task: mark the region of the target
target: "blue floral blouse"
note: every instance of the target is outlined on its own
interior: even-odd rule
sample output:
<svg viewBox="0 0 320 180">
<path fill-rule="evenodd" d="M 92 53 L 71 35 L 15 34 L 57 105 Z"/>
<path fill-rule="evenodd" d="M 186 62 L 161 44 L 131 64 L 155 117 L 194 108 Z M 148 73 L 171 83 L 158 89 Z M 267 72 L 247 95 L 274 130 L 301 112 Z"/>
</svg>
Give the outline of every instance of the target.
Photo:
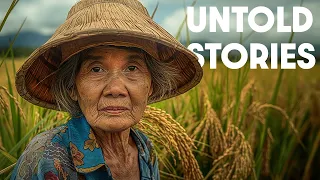
<svg viewBox="0 0 320 180">
<path fill-rule="evenodd" d="M 29 144 L 19 159 L 13 171 L 11 179 L 48 179 L 52 180 L 59 179 L 85 179 L 89 180 L 98 179 L 112 180 L 112 173 L 105 162 L 101 149 L 97 143 L 94 135 L 84 116 L 81 116 L 77 118 L 73 118 L 63 125 L 48 131 L 42 133 L 36 136 Z M 157 157 L 155 155 L 151 141 L 141 131 L 132 128 L 130 134 L 133 137 L 138 149 L 140 176 L 142 180 L 156 180 L 160 179 L 159 174 Z"/>
</svg>

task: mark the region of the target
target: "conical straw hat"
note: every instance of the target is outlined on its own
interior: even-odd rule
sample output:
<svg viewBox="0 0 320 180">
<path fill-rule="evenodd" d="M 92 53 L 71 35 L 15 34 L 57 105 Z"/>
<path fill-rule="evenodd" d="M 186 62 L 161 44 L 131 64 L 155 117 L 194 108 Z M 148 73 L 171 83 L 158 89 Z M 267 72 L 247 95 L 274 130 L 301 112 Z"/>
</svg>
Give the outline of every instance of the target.
<svg viewBox="0 0 320 180">
<path fill-rule="evenodd" d="M 172 90 L 172 92 L 161 98 L 155 99 L 152 103 L 173 97 L 186 92 L 200 82 L 203 72 L 199 64 L 196 56 L 182 45 L 164 29 L 154 22 L 143 5 L 138 0 L 82 0 L 74 5 L 69 12 L 66 21 L 58 28 L 50 39 L 43 45 L 34 51 L 18 71 L 16 77 L 16 85 L 18 93 L 24 98 L 35 105 L 58 110 L 57 104 L 51 91 L 51 85 L 55 77 L 55 73 L 61 64 L 66 61 L 72 56 L 87 48 L 102 45 L 111 45 L 133 47 L 140 48 L 157 60 L 167 62 L 179 70 L 179 75 L 176 79 L 177 88 Z"/>
</svg>

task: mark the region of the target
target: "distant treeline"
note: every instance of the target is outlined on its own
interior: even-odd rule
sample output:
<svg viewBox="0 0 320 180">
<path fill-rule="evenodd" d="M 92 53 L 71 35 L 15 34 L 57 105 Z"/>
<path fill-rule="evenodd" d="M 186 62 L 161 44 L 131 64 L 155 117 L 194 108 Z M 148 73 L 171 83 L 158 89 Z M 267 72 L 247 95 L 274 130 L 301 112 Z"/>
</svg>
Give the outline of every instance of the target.
<svg viewBox="0 0 320 180">
<path fill-rule="evenodd" d="M 26 57 L 30 55 L 36 48 L 24 47 L 16 47 L 12 49 L 13 51 L 13 56 L 16 57 Z M 2 57 L 4 57 L 8 50 L 8 48 L 4 48 L 0 47 L 1 58 Z M 8 53 L 8 57 L 12 57 L 12 56 L 11 52 L 9 55 Z"/>
</svg>

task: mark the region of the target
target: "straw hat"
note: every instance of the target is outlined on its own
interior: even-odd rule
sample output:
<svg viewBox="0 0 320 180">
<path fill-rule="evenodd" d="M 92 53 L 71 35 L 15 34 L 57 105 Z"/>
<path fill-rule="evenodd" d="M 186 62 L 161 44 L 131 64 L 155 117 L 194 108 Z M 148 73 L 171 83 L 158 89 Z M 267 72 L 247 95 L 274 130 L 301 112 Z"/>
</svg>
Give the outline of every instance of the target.
<svg viewBox="0 0 320 180">
<path fill-rule="evenodd" d="M 150 103 L 157 102 L 184 93 L 199 83 L 202 77 L 203 71 L 199 64 L 196 56 L 182 45 L 165 30 L 153 21 L 149 15 L 145 7 L 137 0 L 82 0 L 73 6 L 69 12 L 66 21 L 61 25 L 47 42 L 32 53 L 17 73 L 16 78 L 16 85 L 18 93 L 29 102 L 42 107 L 58 110 L 55 99 L 50 90 L 53 81 L 55 77 L 55 73 L 61 64 L 77 53 L 87 48 L 102 45 L 110 45 L 134 47 L 142 49 L 154 58 L 158 60 L 167 62 L 179 70 L 180 75 L 176 80 L 178 87 L 169 94 Z"/>
</svg>

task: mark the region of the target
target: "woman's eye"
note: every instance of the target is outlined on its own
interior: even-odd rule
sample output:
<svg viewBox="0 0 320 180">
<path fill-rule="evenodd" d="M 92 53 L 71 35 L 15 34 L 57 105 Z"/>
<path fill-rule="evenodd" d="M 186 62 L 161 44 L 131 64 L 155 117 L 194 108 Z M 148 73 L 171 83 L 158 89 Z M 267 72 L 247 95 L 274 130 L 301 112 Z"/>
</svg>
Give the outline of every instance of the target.
<svg viewBox="0 0 320 180">
<path fill-rule="evenodd" d="M 90 70 L 93 72 L 102 72 L 102 68 L 98 67 L 94 67 Z"/>
<path fill-rule="evenodd" d="M 134 71 L 138 68 L 135 66 L 128 66 L 127 69 L 129 71 Z"/>
</svg>

